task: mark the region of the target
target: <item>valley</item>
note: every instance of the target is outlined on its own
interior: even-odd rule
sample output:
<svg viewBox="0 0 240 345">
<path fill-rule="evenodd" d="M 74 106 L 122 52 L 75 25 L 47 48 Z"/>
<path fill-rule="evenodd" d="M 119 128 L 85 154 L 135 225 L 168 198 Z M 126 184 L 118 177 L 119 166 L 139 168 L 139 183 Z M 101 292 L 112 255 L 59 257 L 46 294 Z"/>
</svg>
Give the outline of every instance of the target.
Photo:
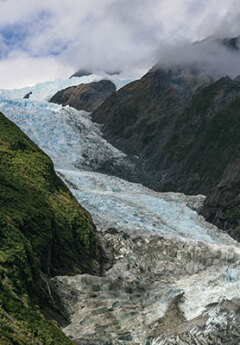
<svg viewBox="0 0 240 345">
<path fill-rule="evenodd" d="M 84 272 L 72 275 L 62 274 L 54 274 L 49 283 L 56 300 L 60 303 L 68 322 L 62 326 L 63 332 L 79 345 L 165 345 L 176 344 L 185 345 L 228 344 L 229 338 L 232 344 L 237 345 L 239 340 L 240 306 L 239 302 L 240 284 L 240 244 L 225 232 L 206 221 L 199 213 L 205 201 L 206 195 L 187 195 L 171 191 L 159 192 L 142 185 L 138 159 L 130 152 L 124 152 L 114 146 L 104 138 L 100 126 L 92 121 L 91 114 L 84 111 L 46 102 L 50 97 L 69 82 L 65 81 L 57 83 L 46 83 L 42 89 L 32 87 L 30 99 L 22 99 L 29 89 L 14 91 L 0 91 L 0 110 L 26 134 L 52 159 L 56 172 L 82 206 L 91 214 L 107 258 L 103 263 L 102 272 Z M 119 85 L 124 85 L 124 81 L 112 81 Z M 86 81 L 83 76 L 78 83 Z M 124 92 L 124 88 L 118 92 Z"/>
</svg>

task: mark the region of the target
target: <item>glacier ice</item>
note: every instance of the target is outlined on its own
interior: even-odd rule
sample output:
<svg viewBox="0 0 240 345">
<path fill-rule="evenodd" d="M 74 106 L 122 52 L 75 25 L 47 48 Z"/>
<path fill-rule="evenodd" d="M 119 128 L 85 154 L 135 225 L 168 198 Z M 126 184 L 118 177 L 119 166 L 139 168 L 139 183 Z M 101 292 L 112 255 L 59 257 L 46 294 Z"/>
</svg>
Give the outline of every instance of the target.
<svg viewBox="0 0 240 345">
<path fill-rule="evenodd" d="M 116 174 L 120 169 L 125 170 L 128 175 L 134 174 L 135 169 L 134 164 L 124 153 L 116 149 L 103 138 L 98 126 L 90 120 L 89 114 L 83 111 L 78 111 L 68 106 L 65 107 L 44 101 L 35 101 L 23 99 L 0 98 L 0 110 L 11 120 L 15 123 L 42 149 L 52 158 L 56 168 L 75 169 L 79 168 L 89 170 L 104 171 L 106 170 Z"/>
<path fill-rule="evenodd" d="M 187 196 L 177 193 L 157 193 L 139 184 L 131 183 L 120 178 L 99 173 L 106 167 L 115 167 L 115 171 L 121 168 L 135 170 L 132 161 L 122 152 L 116 149 L 103 138 L 99 126 L 92 122 L 88 113 L 46 102 L 48 98 L 60 88 L 76 81 L 71 81 L 47 83 L 20 90 L 0 91 L 0 110 L 15 123 L 38 145 L 51 157 L 59 175 L 68 185 L 72 192 L 79 201 L 91 214 L 96 225 L 114 256 L 113 265 L 102 277 L 83 275 L 72 277 L 55 277 L 52 282 L 65 308 L 70 316 L 70 324 L 64 328 L 65 333 L 83 344 L 87 344 L 88 340 L 94 342 L 118 344 L 143 344 L 148 338 L 154 344 L 162 345 L 175 344 L 187 345 L 192 344 L 225 344 L 220 342 L 229 330 L 231 338 L 238 337 L 239 316 L 238 307 L 240 303 L 240 245 L 225 233 L 205 221 L 197 212 L 205 196 Z M 34 94 L 28 101 L 22 98 L 29 90 Z"/>
<path fill-rule="evenodd" d="M 207 222 L 192 209 L 189 205 L 199 205 L 204 201 L 204 196 L 186 196 L 180 193 L 161 193 L 155 192 L 139 184 L 131 183 L 119 178 L 93 172 L 64 170 L 58 169 L 59 174 L 71 188 L 72 192 L 85 208 L 89 210 L 93 218 L 99 229 L 106 229 L 113 227 L 119 230 L 150 233 L 158 233 L 161 235 L 175 237 L 181 237 L 186 240 L 205 241 L 203 242 L 219 245 L 228 245 L 238 247 L 238 243 L 231 238 L 226 234 Z"/>
</svg>

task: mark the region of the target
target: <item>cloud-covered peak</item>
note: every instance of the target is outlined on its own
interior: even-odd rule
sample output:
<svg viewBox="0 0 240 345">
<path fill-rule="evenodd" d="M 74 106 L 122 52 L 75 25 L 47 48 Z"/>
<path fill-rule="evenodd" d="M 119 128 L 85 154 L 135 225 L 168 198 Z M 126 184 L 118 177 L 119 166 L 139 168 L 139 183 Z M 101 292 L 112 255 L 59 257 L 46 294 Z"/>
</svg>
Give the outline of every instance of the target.
<svg viewBox="0 0 240 345">
<path fill-rule="evenodd" d="M 225 38 L 223 39 L 212 36 L 198 42 L 181 44 L 166 48 L 164 54 L 159 61 L 152 69 L 165 68 L 179 68 L 183 70 L 193 72 L 203 77 L 207 75 L 216 79 L 227 76 L 233 78 L 240 75 L 240 38 L 239 36 L 231 38 Z"/>
<path fill-rule="evenodd" d="M 46 78 L 66 77 L 80 69 L 89 70 L 116 70 L 135 71 L 138 76 L 148 69 L 169 51 L 169 47 L 199 40 L 214 34 L 220 37 L 233 37 L 240 32 L 239 16 L 240 10 L 240 3 L 235 0 L 214 0 L 210 2 L 206 0 L 150 0 L 146 1 L 140 0 L 83 0 L 79 1 L 73 0 L 62 2 L 55 0 L 43 0 L 39 2 L 28 0 L 0 0 L 0 87 L 14 87 L 42 81 Z M 15 64 L 18 73 L 10 72 Z"/>
</svg>

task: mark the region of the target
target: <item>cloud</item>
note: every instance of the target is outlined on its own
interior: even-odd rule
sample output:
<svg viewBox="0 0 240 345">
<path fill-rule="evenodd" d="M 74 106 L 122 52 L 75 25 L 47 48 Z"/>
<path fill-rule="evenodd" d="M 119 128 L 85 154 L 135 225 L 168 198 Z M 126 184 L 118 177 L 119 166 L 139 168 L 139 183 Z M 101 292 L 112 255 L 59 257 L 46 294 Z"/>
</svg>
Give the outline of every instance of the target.
<svg viewBox="0 0 240 345">
<path fill-rule="evenodd" d="M 222 77 L 227 76 L 233 78 L 240 75 L 240 39 L 234 39 L 232 43 L 227 39 L 220 39 L 213 36 L 199 42 L 189 44 L 189 43 L 182 45 L 176 46 L 166 49 L 164 55 L 154 68 L 178 68 L 185 69 L 185 72 L 189 71 L 193 71 L 201 77 L 211 76 L 212 78 L 216 80 Z"/>
<path fill-rule="evenodd" d="M 9 89 L 18 88 L 25 86 L 30 86 L 35 84 L 39 82 L 43 82 L 47 80 L 53 80 L 57 78 L 64 78 L 72 73 L 72 69 L 67 66 L 56 62 L 55 58 L 51 56 L 45 57 L 31 57 L 24 53 L 20 52 L 16 52 L 10 55 L 8 59 L 4 59 L 0 60 L 0 80 L 3 88 Z"/>
<path fill-rule="evenodd" d="M 31 80 L 37 82 L 38 78 L 43 79 L 43 75 L 48 79 L 68 75 L 80 68 L 95 70 L 103 69 L 145 71 L 169 51 L 169 47 L 174 47 L 187 42 L 193 42 L 215 34 L 220 37 L 225 35 L 230 36 L 240 33 L 240 4 L 238 0 L 147 0 L 83 0 L 79 1 L 73 0 L 64 1 L 52 0 L 0 0 L 0 63 L 1 70 L 0 79 L 0 87 L 6 87 L 14 82 L 9 83 L 8 75 L 14 68 L 13 60 L 17 69 L 21 69 L 16 80 L 16 85 L 26 84 Z M 39 63 L 44 71 L 38 70 Z M 49 64 L 44 68 L 44 63 Z"/>
</svg>

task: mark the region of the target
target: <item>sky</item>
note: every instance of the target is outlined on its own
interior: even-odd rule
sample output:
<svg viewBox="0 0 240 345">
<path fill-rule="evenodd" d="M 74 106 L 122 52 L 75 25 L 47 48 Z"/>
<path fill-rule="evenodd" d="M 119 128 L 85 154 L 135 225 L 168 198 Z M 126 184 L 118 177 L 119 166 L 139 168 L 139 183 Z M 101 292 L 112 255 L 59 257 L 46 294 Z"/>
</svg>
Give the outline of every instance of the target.
<svg viewBox="0 0 240 345">
<path fill-rule="evenodd" d="M 0 0 L 0 88 L 16 88 L 58 78 L 67 78 L 78 69 L 87 69 L 95 72 L 101 70 L 114 71 L 121 70 L 127 75 L 141 75 L 151 67 L 168 52 L 174 47 L 185 46 L 191 42 L 199 41 L 209 36 L 224 37 L 232 37 L 240 34 L 240 0 L 64 0 Z"/>
</svg>

